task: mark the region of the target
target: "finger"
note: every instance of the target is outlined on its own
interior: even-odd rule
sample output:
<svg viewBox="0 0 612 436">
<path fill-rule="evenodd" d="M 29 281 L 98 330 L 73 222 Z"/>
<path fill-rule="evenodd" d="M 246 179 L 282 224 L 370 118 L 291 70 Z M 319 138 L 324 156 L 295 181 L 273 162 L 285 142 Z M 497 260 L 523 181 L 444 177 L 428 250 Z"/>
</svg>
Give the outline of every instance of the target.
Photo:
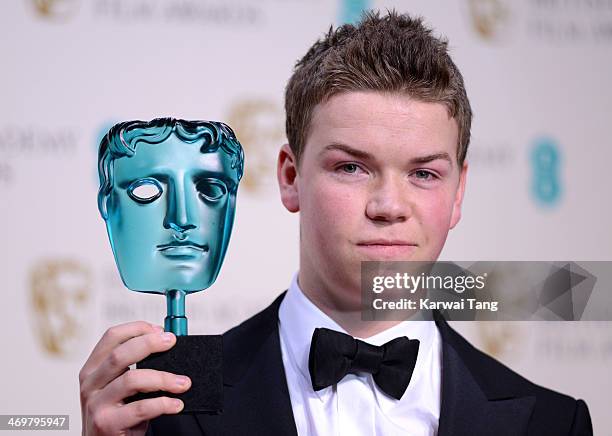
<svg viewBox="0 0 612 436">
<path fill-rule="evenodd" d="M 137 369 L 128 371 L 108 384 L 105 388 L 100 391 L 96 397 L 95 402 L 99 404 L 109 404 L 121 402 L 127 397 L 131 396 L 139 392 L 148 392 L 165 391 L 175 393 L 183 393 L 191 387 L 191 381 L 188 377 L 167 372 L 148 369 Z"/>
<path fill-rule="evenodd" d="M 98 367 L 116 346 L 130 339 L 138 336 L 163 330 L 160 326 L 156 326 L 144 321 L 135 321 L 111 327 L 104 334 L 100 340 L 95 346 L 80 372 L 79 377 L 81 383 Z"/>
<path fill-rule="evenodd" d="M 140 361 L 152 353 L 165 351 L 171 348 L 176 342 L 176 337 L 173 333 L 164 332 L 162 333 L 151 333 L 130 339 L 114 348 L 103 362 L 99 366 L 82 384 L 82 390 L 89 392 L 97 389 L 101 389 L 114 379 L 126 371 L 126 368 L 135 363 Z"/>
<path fill-rule="evenodd" d="M 122 406 L 118 408 L 113 412 L 114 418 L 121 427 L 119 430 L 124 430 L 135 426 L 164 414 L 175 414 L 181 411 L 184 406 L 181 400 L 164 396 L 160 397 L 136 401 Z"/>
</svg>

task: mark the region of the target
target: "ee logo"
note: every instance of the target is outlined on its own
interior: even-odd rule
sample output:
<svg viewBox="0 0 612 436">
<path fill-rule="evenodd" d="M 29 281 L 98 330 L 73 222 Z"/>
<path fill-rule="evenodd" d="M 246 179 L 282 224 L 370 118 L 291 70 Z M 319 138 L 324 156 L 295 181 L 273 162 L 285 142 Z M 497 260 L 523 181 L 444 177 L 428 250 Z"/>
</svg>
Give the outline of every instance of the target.
<svg viewBox="0 0 612 436">
<path fill-rule="evenodd" d="M 340 0 L 340 8 L 339 12 L 338 19 L 341 24 L 348 23 L 355 23 L 359 21 L 363 12 L 368 9 L 369 9 L 371 1 L 369 0 Z"/>
<path fill-rule="evenodd" d="M 531 191 L 537 203 L 546 206 L 554 206 L 559 202 L 562 192 L 562 188 L 560 180 L 560 170 L 561 162 L 560 149 L 556 141 L 549 137 L 544 137 L 536 140 L 532 146 L 530 155 L 531 167 Z"/>
</svg>

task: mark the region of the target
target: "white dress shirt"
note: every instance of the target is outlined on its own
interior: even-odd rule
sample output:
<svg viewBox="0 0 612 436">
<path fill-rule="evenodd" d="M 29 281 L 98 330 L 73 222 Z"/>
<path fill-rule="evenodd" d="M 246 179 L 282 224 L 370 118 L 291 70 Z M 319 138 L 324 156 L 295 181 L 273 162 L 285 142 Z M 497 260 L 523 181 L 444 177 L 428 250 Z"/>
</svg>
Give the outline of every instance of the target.
<svg viewBox="0 0 612 436">
<path fill-rule="evenodd" d="M 313 391 L 308 366 L 308 362 L 311 339 L 315 328 L 323 327 L 346 333 L 344 329 L 313 304 L 300 290 L 296 273 L 279 309 L 279 327 L 282 356 L 294 417 L 299 435 L 351 436 L 364 435 L 437 435 L 441 394 L 441 338 L 434 321 L 405 321 L 371 337 L 361 340 L 374 345 L 381 345 L 397 337 L 406 336 L 420 341 L 417 362 L 408 388 L 399 400 L 387 395 L 376 386 L 370 373 L 348 374 L 338 383 L 318 391 Z"/>
</svg>

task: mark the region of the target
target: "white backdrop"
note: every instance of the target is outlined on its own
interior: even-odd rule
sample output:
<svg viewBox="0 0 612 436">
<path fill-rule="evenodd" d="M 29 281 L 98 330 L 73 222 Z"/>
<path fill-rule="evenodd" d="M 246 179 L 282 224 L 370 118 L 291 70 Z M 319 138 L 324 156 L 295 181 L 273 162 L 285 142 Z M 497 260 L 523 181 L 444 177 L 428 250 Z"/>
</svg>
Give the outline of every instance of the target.
<svg viewBox="0 0 612 436">
<path fill-rule="evenodd" d="M 96 208 L 96 148 L 102 133 L 116 121 L 171 116 L 181 118 L 223 120 L 232 126 L 246 149 L 246 172 L 238 196 L 237 214 L 231 242 L 219 279 L 213 287 L 186 300 L 191 333 L 220 333 L 265 306 L 287 286 L 298 264 L 298 220 L 280 205 L 274 174 L 276 152 L 284 140 L 283 90 L 294 63 L 330 25 L 356 19 L 362 8 L 391 8 L 422 15 L 438 33 L 448 36 L 453 56 L 463 73 L 475 115 L 463 222 L 451 233 L 442 257 L 451 260 L 612 260 L 610 187 L 612 91 L 612 0 L 459 0 L 455 1 L 281 0 L 238 1 L 206 0 L 19 0 L 0 3 L 0 220 L 4 243 L 0 261 L 4 323 L 0 339 L 0 414 L 21 413 L 71 414 L 71 434 L 80 434 L 77 372 L 102 332 L 111 325 L 138 318 L 162 324 L 166 306 L 162 297 L 127 292 L 118 277 L 102 220 Z M 597 435 L 612 435 L 611 401 L 612 323 L 575 323 L 455 324 L 471 341 L 534 381 L 588 401 Z"/>
</svg>

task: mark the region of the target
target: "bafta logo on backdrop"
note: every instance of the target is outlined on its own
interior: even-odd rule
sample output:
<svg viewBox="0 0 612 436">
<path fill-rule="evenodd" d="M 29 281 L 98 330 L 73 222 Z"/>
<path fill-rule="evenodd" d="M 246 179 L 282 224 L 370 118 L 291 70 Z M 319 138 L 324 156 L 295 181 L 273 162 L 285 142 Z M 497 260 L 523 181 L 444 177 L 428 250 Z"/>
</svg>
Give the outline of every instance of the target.
<svg viewBox="0 0 612 436">
<path fill-rule="evenodd" d="M 479 322 L 475 323 L 479 340 L 484 351 L 490 355 L 505 362 L 513 362 L 519 360 L 522 356 L 519 354 L 525 353 L 524 346 L 524 328 L 520 323 L 514 322 L 505 322 Z"/>
<path fill-rule="evenodd" d="M 79 348 L 74 345 L 82 342 L 87 324 L 88 307 L 91 299 L 92 278 L 89 269 L 80 262 L 70 259 L 51 259 L 37 262 L 30 271 L 30 308 L 33 319 L 34 333 L 43 351 L 52 356 L 59 357 L 66 357 Z"/>
<path fill-rule="evenodd" d="M 29 0 L 37 16 L 44 19 L 60 21 L 66 20 L 72 17 L 76 13 L 79 8 L 80 4 L 79 0 Z"/>
<path fill-rule="evenodd" d="M 507 39 L 509 35 L 512 21 L 512 12 L 510 8 L 510 2 L 505 0 L 467 0 L 467 12 L 469 21 L 474 32 L 483 40 L 487 42 L 499 42 Z"/>
<path fill-rule="evenodd" d="M 285 141 L 284 120 L 284 113 L 280 105 L 270 100 L 262 99 L 245 99 L 236 101 L 231 106 L 227 118 L 228 122 L 241 140 L 249 160 L 249 165 L 246 169 L 241 184 L 250 193 L 261 192 L 265 186 L 274 185 L 275 181 L 276 155 L 281 144 Z"/>
<path fill-rule="evenodd" d="M 484 351 L 488 354 L 507 363 L 512 363 L 516 362 L 522 358 L 522 354 L 525 353 L 525 336 L 524 327 L 518 322 L 496 321 L 491 321 L 487 322 L 478 322 L 474 323 L 479 341 Z M 501 268 L 495 271 L 488 271 L 488 277 L 490 285 L 495 288 L 503 288 L 506 283 L 506 288 L 511 287 L 514 279 L 520 276 L 523 283 L 539 282 L 537 273 L 533 276 L 524 276 L 526 272 L 519 269 L 513 269 L 513 264 L 509 264 L 511 268 Z M 509 290 L 506 294 L 513 304 L 521 306 L 528 306 L 528 299 L 532 296 L 528 293 L 516 293 Z"/>
</svg>

